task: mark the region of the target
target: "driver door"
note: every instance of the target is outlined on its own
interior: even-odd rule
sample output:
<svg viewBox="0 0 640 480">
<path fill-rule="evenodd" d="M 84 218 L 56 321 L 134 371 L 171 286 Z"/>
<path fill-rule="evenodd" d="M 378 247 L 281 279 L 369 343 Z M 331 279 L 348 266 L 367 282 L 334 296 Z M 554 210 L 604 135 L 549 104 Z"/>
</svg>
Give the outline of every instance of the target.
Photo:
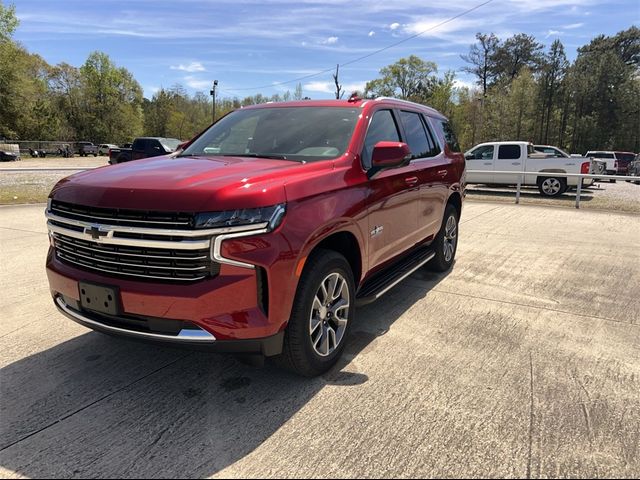
<svg viewBox="0 0 640 480">
<path fill-rule="evenodd" d="M 482 145 L 477 147 L 465 155 L 467 167 L 467 172 L 466 177 L 467 183 L 480 184 L 491 184 L 494 180 L 494 175 L 488 172 L 494 170 L 494 157 L 495 149 L 494 145 Z"/>
</svg>

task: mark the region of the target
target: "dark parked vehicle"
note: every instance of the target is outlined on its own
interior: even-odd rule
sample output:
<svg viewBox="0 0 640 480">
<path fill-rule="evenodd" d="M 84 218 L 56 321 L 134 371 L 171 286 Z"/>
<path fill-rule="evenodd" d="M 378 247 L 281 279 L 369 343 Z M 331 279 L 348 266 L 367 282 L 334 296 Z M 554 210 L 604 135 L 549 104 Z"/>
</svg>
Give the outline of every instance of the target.
<svg viewBox="0 0 640 480">
<path fill-rule="evenodd" d="M 6 146 L 0 146 L 0 161 L 17 161 L 21 160 L 19 153 L 19 151 L 15 151 L 12 149 L 6 148 Z"/>
<path fill-rule="evenodd" d="M 95 158 L 98 154 L 98 147 L 92 143 L 83 141 L 75 143 L 76 149 L 76 153 L 82 156 L 93 155 Z"/>
<path fill-rule="evenodd" d="M 151 137 L 141 137 L 134 140 L 131 148 L 111 148 L 109 155 L 109 163 L 114 164 L 147 158 L 165 155 L 175 152 L 183 141 L 173 138 Z"/>
<path fill-rule="evenodd" d="M 640 154 L 639 154 L 635 156 L 635 160 L 629 164 L 628 169 L 628 175 L 631 176 L 640 176 Z M 640 185 L 640 181 L 636 180 L 632 182 Z"/>
<path fill-rule="evenodd" d="M 634 161 L 635 153 L 631 152 L 624 152 L 616 151 L 615 154 L 618 166 L 618 175 L 627 175 L 629 170 L 629 164 Z"/>
</svg>

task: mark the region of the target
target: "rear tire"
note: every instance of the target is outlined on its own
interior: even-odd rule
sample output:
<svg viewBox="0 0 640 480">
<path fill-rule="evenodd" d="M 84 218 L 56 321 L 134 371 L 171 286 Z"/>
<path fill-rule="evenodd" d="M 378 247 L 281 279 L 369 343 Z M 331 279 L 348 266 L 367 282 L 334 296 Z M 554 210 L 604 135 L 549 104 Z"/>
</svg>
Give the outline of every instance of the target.
<svg viewBox="0 0 640 480">
<path fill-rule="evenodd" d="M 565 178 L 559 177 L 540 177 L 537 182 L 540 193 L 542 196 L 554 198 L 559 196 L 563 194 L 567 189 L 567 183 Z"/>
<path fill-rule="evenodd" d="M 457 209 L 452 204 L 447 204 L 441 228 L 432 244 L 436 256 L 428 263 L 428 269 L 438 272 L 444 272 L 448 270 L 452 267 L 457 249 L 458 239 L 458 232 L 459 218 Z"/>
<path fill-rule="evenodd" d="M 291 315 L 285 334 L 282 354 L 273 359 L 280 366 L 303 376 L 312 377 L 320 375 L 331 369 L 338 361 L 344 349 L 355 313 L 355 287 L 352 270 L 345 257 L 335 251 L 319 249 L 308 258 L 297 288 Z"/>
</svg>

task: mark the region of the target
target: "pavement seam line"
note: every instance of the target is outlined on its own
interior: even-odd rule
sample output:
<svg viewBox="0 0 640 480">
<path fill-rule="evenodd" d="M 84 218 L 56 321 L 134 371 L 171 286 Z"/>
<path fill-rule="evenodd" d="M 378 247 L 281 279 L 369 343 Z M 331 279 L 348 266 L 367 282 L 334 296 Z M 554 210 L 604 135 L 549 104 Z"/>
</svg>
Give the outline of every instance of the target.
<svg viewBox="0 0 640 480">
<path fill-rule="evenodd" d="M 45 235 L 48 234 L 47 232 L 35 231 L 20 229 L 13 228 L 7 227 L 0 227 L 0 230 L 6 230 L 22 232 L 26 233 L 41 234 Z"/>
<path fill-rule="evenodd" d="M 528 460 L 526 472 L 526 478 L 531 479 L 532 453 L 533 438 L 534 418 L 534 384 L 533 365 L 532 354 L 530 350 L 529 354 L 530 366 L 530 410 L 529 415 L 528 456 Z"/>
<path fill-rule="evenodd" d="M 508 301 L 460 293 L 433 289 L 434 292 L 453 295 L 466 297 L 488 301 L 506 304 L 543 310 L 582 317 L 591 318 L 603 321 L 611 322 L 624 325 L 628 325 L 638 327 L 638 324 L 623 321 L 619 320 L 582 313 L 572 312 L 547 307 Z M 413 286 L 413 288 L 419 288 L 421 287 Z"/>
<path fill-rule="evenodd" d="M 13 446 L 54 426 L 104 400 L 114 395 L 123 391 L 145 379 L 170 366 L 194 354 L 195 353 L 188 353 L 160 367 L 141 377 L 126 385 L 103 396 L 96 400 L 73 411 L 35 431 L 30 433 L 23 437 L 1 448 L 0 447 L 0 452 L 2 452 Z"/>
<path fill-rule="evenodd" d="M 471 218 L 458 222 L 461 224 L 465 224 L 474 220 L 478 218 L 503 207 L 504 206 L 500 205 L 483 212 Z"/>
</svg>

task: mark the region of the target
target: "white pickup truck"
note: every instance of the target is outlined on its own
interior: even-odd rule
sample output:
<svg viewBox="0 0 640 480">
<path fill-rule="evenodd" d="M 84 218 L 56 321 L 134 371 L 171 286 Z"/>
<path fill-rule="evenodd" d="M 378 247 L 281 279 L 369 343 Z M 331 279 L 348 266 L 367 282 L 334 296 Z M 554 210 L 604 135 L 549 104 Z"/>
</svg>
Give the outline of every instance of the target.
<svg viewBox="0 0 640 480">
<path fill-rule="evenodd" d="M 570 188 L 577 186 L 579 179 L 575 177 L 551 176 L 531 174 L 522 175 L 523 172 L 568 173 L 577 174 L 581 173 L 588 174 L 593 172 L 591 160 L 572 157 L 566 158 L 554 157 L 544 153 L 537 152 L 532 144 L 528 142 L 514 141 L 512 142 L 491 142 L 479 144 L 465 153 L 467 168 L 466 182 L 474 184 L 516 185 L 520 180 L 523 185 L 537 185 L 542 196 L 553 197 L 560 196 Z M 587 186 L 593 183 L 593 179 L 584 179 L 582 185 Z M 493 171 L 506 173 L 492 173 Z"/>
</svg>

